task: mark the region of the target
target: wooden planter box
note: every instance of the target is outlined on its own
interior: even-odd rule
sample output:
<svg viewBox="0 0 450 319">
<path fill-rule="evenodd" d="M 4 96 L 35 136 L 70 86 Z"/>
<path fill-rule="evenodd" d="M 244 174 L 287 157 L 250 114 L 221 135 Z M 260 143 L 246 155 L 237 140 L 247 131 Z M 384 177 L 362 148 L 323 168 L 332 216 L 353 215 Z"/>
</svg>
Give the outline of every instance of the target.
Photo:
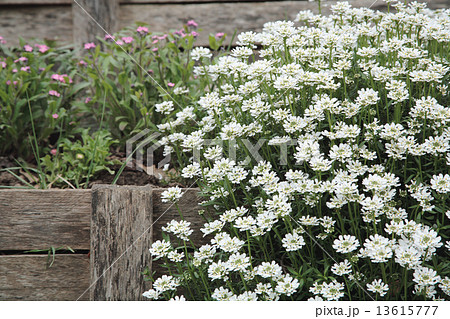
<svg viewBox="0 0 450 319">
<path fill-rule="evenodd" d="M 161 239 L 161 227 L 171 220 L 180 218 L 174 205 L 161 202 L 161 193 L 166 189 L 146 187 L 97 185 L 91 190 L 0 190 L 0 300 L 143 300 L 141 294 L 149 288 L 149 283 L 144 281 L 141 273 L 147 266 L 152 267 L 151 257 L 148 249 L 154 240 Z M 203 239 L 199 229 L 204 224 L 199 214 L 197 189 L 186 189 L 179 205 L 185 218 L 191 222 L 194 229 L 193 240 L 198 242 Z M 69 246 L 77 253 L 57 254 L 52 267 L 47 268 L 47 254 L 24 254 L 27 250 L 55 248 Z"/>
</svg>

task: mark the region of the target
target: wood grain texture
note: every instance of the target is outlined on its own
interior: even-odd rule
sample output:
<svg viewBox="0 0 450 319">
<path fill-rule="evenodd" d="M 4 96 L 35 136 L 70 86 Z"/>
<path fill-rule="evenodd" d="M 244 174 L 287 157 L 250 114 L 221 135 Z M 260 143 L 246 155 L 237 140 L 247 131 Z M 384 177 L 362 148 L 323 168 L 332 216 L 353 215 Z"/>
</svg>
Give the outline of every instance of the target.
<svg viewBox="0 0 450 319">
<path fill-rule="evenodd" d="M 75 0 L 0 0 L 0 6 L 3 5 L 49 5 L 58 4 L 71 5 Z M 194 2 L 237 2 L 240 0 L 120 0 L 119 3 L 136 4 L 163 3 L 163 4 L 180 3 L 186 3 L 188 4 Z M 254 2 L 263 1 L 265 0 L 247 0 L 247 2 Z M 308 1 L 304 0 L 302 1 Z"/>
<path fill-rule="evenodd" d="M 105 31 L 109 33 L 113 33 L 117 31 L 117 12 L 119 8 L 118 0 L 77 0 L 77 3 L 72 4 L 73 28 L 73 41 L 76 46 L 81 46 L 83 43 L 95 41 L 97 36 L 103 37 L 105 35 Z"/>
<path fill-rule="evenodd" d="M 208 37 L 210 33 L 224 32 L 228 34 L 230 39 L 235 30 L 239 33 L 246 31 L 261 31 L 265 22 L 288 19 L 293 20 L 300 10 L 310 10 L 318 14 L 318 3 L 305 1 L 269 1 L 259 3 L 253 2 L 192 4 L 186 5 L 181 4 L 167 5 L 131 5 L 123 4 L 120 8 L 120 28 L 130 25 L 135 21 L 147 22 L 153 32 L 165 32 L 169 29 L 180 29 L 184 23 L 192 19 L 196 21 L 203 30 L 200 34 L 196 45 L 208 45 Z M 380 0 L 374 4 L 374 0 L 348 0 L 355 7 L 367 7 L 372 6 L 373 9 L 385 9 L 384 3 Z M 449 0 L 426 0 L 429 4 L 436 8 L 449 7 Z M 338 1 L 325 1 L 323 5 L 323 14 L 329 14 L 331 5 Z"/>
<path fill-rule="evenodd" d="M 149 251 L 152 241 L 152 207 L 152 189 L 148 187 L 95 185 L 92 191 L 92 216 L 91 239 L 91 282 L 93 286 L 90 290 L 90 300 L 143 300 L 142 293 L 149 288 L 149 284 L 144 281 L 141 273 L 147 266 L 151 266 L 151 257 Z"/>
<path fill-rule="evenodd" d="M 90 249 L 91 190 L 0 190 L 0 250 L 20 250 L 43 249 L 54 247 L 68 246 L 74 249 Z"/>
<path fill-rule="evenodd" d="M 56 255 L 54 263 L 51 268 L 47 268 L 47 255 L 40 255 L 26 256 L 22 255 L 6 256 L 0 256 L 0 300 L 22 300 L 26 301 L 43 300 L 77 300 L 81 295 L 89 286 L 89 259 L 87 255 L 72 254 L 74 255 Z M 79 300 L 86 300 L 89 298 L 85 297 Z"/>
<path fill-rule="evenodd" d="M 199 189 L 183 189 L 183 197 L 179 200 L 178 205 L 182 213 L 185 220 L 191 223 L 192 232 L 191 239 L 196 245 L 200 245 L 204 243 L 203 233 L 200 230 L 203 226 L 205 222 L 203 218 L 197 213 L 201 208 L 198 204 L 200 200 L 198 193 Z M 154 240 L 162 240 L 162 227 L 166 226 L 173 219 L 180 221 L 181 218 L 175 205 L 171 203 L 164 203 L 161 199 L 161 194 L 167 189 L 153 189 L 153 208 L 154 230 Z"/>
<path fill-rule="evenodd" d="M 159 0 L 152 1 L 128 0 L 122 0 L 117 13 L 117 29 L 133 24 L 136 20 L 149 23 L 152 32 L 166 32 L 172 29 L 178 29 L 190 19 L 194 19 L 203 30 L 200 34 L 197 45 L 208 45 L 208 37 L 209 33 L 226 32 L 231 37 L 235 29 L 239 32 L 252 30 L 259 31 L 265 22 L 288 18 L 293 19 L 300 10 L 311 10 L 317 13 L 317 3 L 305 1 L 234 2 L 220 1 L 209 3 L 197 0 L 196 3 L 185 3 L 181 1 L 171 1 Z M 51 6 L 23 6 L 25 4 L 49 1 L 61 2 L 65 0 L 17 0 L 18 6 L 3 6 L 0 12 L 0 34 L 12 45 L 18 45 L 18 35 L 27 39 L 36 38 L 56 39 L 64 43 L 72 43 L 74 38 L 79 39 L 93 39 L 95 35 L 105 36 L 101 29 L 81 11 L 74 7 L 73 11 L 68 3 L 58 4 Z M 384 3 L 380 0 L 348 0 L 355 7 L 371 7 L 376 10 L 385 8 Z M 427 2 L 429 7 L 434 9 L 450 7 L 450 0 L 427 0 L 418 2 Z M 328 15 L 330 6 L 338 1 L 323 1 L 323 13 Z M 109 32 L 114 30 L 116 26 L 101 22 L 102 26 Z M 88 27 L 93 33 L 86 35 L 83 30 L 85 22 L 93 24 Z M 3 0 L 0 6 L 14 2 L 14 0 Z M 86 7 L 88 12 L 96 12 Z M 93 0 L 83 0 L 89 3 Z M 165 1 L 163 5 L 159 1 Z"/>
<path fill-rule="evenodd" d="M 72 42 L 73 35 L 72 30 L 72 11 L 70 6 L 42 6 L 38 7 L 22 6 L 14 7 L 2 7 L 0 11 L 0 35 L 4 37 L 9 45 L 19 45 L 18 37 L 22 37 L 25 39 L 34 39 L 32 38 L 59 40 L 62 43 L 66 44 Z"/>
</svg>

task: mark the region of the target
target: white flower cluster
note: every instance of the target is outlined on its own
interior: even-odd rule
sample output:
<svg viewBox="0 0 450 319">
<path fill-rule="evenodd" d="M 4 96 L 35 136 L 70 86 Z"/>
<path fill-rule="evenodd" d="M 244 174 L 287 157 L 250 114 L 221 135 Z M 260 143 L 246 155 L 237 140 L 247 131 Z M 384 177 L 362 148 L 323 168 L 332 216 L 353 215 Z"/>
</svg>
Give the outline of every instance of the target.
<svg viewBox="0 0 450 319">
<path fill-rule="evenodd" d="M 187 179 L 198 180 L 211 218 L 200 229 L 208 243 L 195 250 L 187 261 L 189 271 L 206 284 L 204 294 L 215 300 L 273 300 L 284 299 L 342 300 L 357 295 L 366 298 L 369 290 L 379 298 L 409 298 L 415 294 L 434 299 L 450 296 L 450 266 L 437 267 L 436 260 L 448 259 L 449 242 L 445 244 L 441 239 L 450 237 L 446 215 L 450 219 L 450 113 L 448 89 L 450 64 L 450 9 L 432 11 L 416 1 L 407 6 L 390 0 L 397 13 L 382 13 L 363 8 L 357 9 L 344 2 L 337 3 L 328 17 L 300 11 L 295 22 L 281 21 L 266 23 L 261 33 L 247 32 L 238 36 L 239 46 L 210 65 L 203 64 L 196 67 L 196 74 L 214 83 L 213 89 L 199 98 L 196 107 L 198 126 L 192 123 L 193 110 L 188 108 L 168 119 L 162 131 L 168 133 L 163 142 L 168 153 L 184 152 L 185 157 L 200 155 L 200 162 L 187 163 L 180 174 Z M 183 239 L 191 233 L 188 223 L 172 221 L 164 230 Z M 166 242 L 155 242 L 151 249 L 153 256 L 166 257 L 172 249 Z M 175 202 L 181 197 L 181 189 L 170 189 L 163 193 L 163 200 Z M 343 279 L 324 281 L 324 267 Z M 199 47 L 195 52 L 195 58 L 209 57 L 209 51 Z M 414 290 L 404 283 L 397 285 L 393 279 L 415 282 Z M 347 278 L 358 283 L 349 286 Z M 257 53 L 261 59 L 252 61 Z"/>
</svg>

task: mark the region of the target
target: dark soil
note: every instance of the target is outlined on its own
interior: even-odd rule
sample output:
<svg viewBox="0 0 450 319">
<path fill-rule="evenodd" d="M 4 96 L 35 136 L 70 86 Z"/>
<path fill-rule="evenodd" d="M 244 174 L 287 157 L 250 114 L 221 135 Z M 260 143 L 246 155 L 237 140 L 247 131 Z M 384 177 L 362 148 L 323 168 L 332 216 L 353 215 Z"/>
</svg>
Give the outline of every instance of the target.
<svg viewBox="0 0 450 319">
<path fill-rule="evenodd" d="M 121 174 L 117 180 L 116 185 L 131 185 L 140 186 L 151 185 L 157 187 L 163 187 L 157 177 L 153 175 L 149 175 L 143 171 L 139 171 L 131 168 L 126 167 Z M 115 178 L 115 174 L 111 175 L 108 171 L 103 171 L 96 176 L 93 181 L 89 183 L 89 189 L 95 184 L 111 184 Z M 118 172 L 120 168 L 119 164 L 111 168 L 113 171 Z"/>
<path fill-rule="evenodd" d="M 149 185 L 155 187 L 169 187 L 177 185 L 184 186 L 180 184 L 163 182 L 156 176 L 147 174 L 146 172 L 140 169 L 125 167 L 125 168 L 117 180 L 116 185 L 125 185 L 144 186 Z M 4 157 L 0 157 L 0 186 L 7 187 L 22 187 L 27 185 L 14 176 L 10 172 L 2 170 L 6 168 L 18 167 L 17 163 L 12 158 Z M 96 184 L 112 184 L 116 174 L 111 174 L 107 171 L 103 171 L 96 175 L 89 184 L 89 188 Z M 19 170 L 15 169 L 11 171 L 24 180 L 35 186 L 36 184 L 37 176 L 30 176 L 22 169 Z M 111 169 L 117 173 L 122 165 L 114 165 Z M 30 166 L 34 167 L 31 163 Z"/>
</svg>

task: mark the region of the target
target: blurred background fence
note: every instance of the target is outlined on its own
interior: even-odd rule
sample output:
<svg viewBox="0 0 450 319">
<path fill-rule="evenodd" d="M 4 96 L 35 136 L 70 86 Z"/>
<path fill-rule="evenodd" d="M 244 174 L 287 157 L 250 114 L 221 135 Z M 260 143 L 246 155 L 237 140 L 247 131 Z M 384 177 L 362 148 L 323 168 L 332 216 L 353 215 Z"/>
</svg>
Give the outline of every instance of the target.
<svg viewBox="0 0 450 319">
<path fill-rule="evenodd" d="M 35 38 L 43 38 L 61 41 L 63 43 L 74 43 L 79 44 L 95 39 L 96 35 L 104 36 L 104 32 L 79 6 L 83 7 L 108 33 L 116 31 L 137 21 L 148 23 L 152 32 L 163 32 L 179 28 L 189 20 L 194 19 L 202 30 L 197 44 L 206 46 L 209 33 L 226 32 L 229 36 L 235 31 L 260 30 L 265 22 L 283 19 L 294 19 L 298 11 L 309 9 L 318 13 L 317 3 L 304 0 L 298 1 L 272 1 L 250 0 L 243 1 L 225 0 L 75 0 L 0 0 L 0 35 L 6 39 L 9 44 L 16 45 L 20 36 L 26 39 Z M 375 9 L 383 10 L 386 6 L 382 0 L 348 0 L 354 7 L 371 7 Z M 450 0 L 419 0 L 419 2 L 427 2 L 430 8 L 450 8 Z M 328 13 L 331 5 L 338 1 L 323 1 L 323 13 Z"/>
</svg>

